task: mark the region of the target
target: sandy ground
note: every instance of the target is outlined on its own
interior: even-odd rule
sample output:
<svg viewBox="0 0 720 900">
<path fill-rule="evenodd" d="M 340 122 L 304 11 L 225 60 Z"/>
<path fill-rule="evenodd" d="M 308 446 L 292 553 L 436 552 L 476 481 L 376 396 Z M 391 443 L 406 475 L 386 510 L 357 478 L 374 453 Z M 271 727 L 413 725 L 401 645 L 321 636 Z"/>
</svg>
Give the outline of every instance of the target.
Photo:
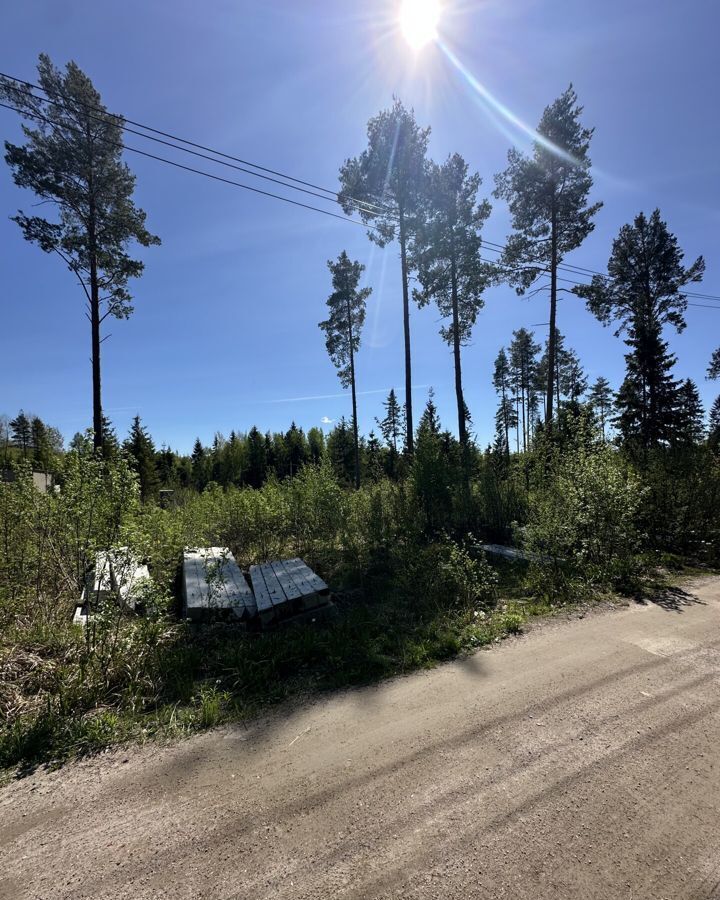
<svg viewBox="0 0 720 900">
<path fill-rule="evenodd" d="M 154 746 L 114 753 L 12 783 L 0 792 L 0 897 L 17 899 L 144 898 L 476 898 L 633 898 L 720 898 L 720 578 L 693 584 L 656 604 L 544 625 L 527 636 L 433 671 L 322 699 L 244 727 L 215 731 L 170 747 Z"/>
</svg>

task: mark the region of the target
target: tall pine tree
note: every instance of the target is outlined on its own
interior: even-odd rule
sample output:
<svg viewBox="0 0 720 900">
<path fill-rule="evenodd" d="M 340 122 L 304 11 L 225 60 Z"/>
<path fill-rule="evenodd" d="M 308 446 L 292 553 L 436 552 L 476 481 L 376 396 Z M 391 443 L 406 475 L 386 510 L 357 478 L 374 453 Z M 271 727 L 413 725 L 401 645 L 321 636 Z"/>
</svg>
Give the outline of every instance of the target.
<svg viewBox="0 0 720 900">
<path fill-rule="evenodd" d="M 45 203 L 53 204 L 59 215 L 53 220 L 20 212 L 15 218 L 26 240 L 37 244 L 43 251 L 56 253 L 81 284 L 86 298 L 91 329 L 94 446 L 100 449 L 103 441 L 100 356 L 101 326 L 107 317 L 126 318 L 133 312 L 127 281 L 142 275 L 143 263 L 130 257 L 127 251 L 132 240 L 145 247 L 160 241 L 145 228 L 145 213 L 132 202 L 135 178 L 122 159 L 122 118 L 108 113 L 90 79 L 71 61 L 63 74 L 43 53 L 38 63 L 38 81 L 47 99 L 35 96 L 30 86 L 20 85 L 0 75 L 0 98 L 14 105 L 34 127 L 22 126 L 27 141 L 22 147 L 5 141 L 6 159 L 17 185 L 31 190 Z"/>
<path fill-rule="evenodd" d="M 441 327 L 441 337 L 452 347 L 459 439 L 464 448 L 468 443 L 468 410 L 464 399 L 461 362 L 461 345 L 468 341 L 478 314 L 484 303 L 483 293 L 490 281 L 490 268 L 481 259 L 481 229 L 490 213 L 491 207 L 487 201 L 478 202 L 477 196 L 481 181 L 479 174 L 468 174 L 467 162 L 457 153 L 450 156 L 443 165 L 428 164 L 427 191 L 424 210 L 417 232 L 413 257 L 421 287 L 413 292 L 420 307 L 434 300 L 442 317 L 451 321 Z"/>
<path fill-rule="evenodd" d="M 352 396 L 352 416 L 355 464 L 355 487 L 360 487 L 360 465 L 355 370 L 355 355 L 359 349 L 361 333 L 366 313 L 366 301 L 371 292 L 369 287 L 359 288 L 360 279 L 365 267 L 359 262 L 350 260 L 344 250 L 335 262 L 328 260 L 328 267 L 331 273 L 333 291 L 326 302 L 330 313 L 328 319 L 320 323 L 320 327 L 325 333 L 328 353 L 338 372 L 341 383 L 345 388 L 350 387 Z"/>
<path fill-rule="evenodd" d="M 508 202 L 514 231 L 507 240 L 500 262 L 502 269 L 510 273 L 508 279 L 522 295 L 546 272 L 550 277 L 550 311 L 546 397 L 546 422 L 552 423 L 556 365 L 557 273 L 559 265 L 567 253 L 580 246 L 594 227 L 593 219 L 602 203 L 588 205 L 588 196 L 593 183 L 590 170 L 589 148 L 594 129 L 584 127 L 580 120 L 583 110 L 571 85 L 558 99 L 545 109 L 538 127 L 532 155 L 528 157 L 513 147 L 508 153 L 508 168 L 496 177 L 496 196 Z"/>
<path fill-rule="evenodd" d="M 430 130 L 418 128 L 413 110 L 408 110 L 399 99 L 394 99 L 392 107 L 382 111 L 367 123 L 367 147 L 359 156 L 345 161 L 340 171 L 341 190 L 338 198 L 347 214 L 357 210 L 364 222 L 372 224 L 367 236 L 382 248 L 397 238 L 400 249 L 405 366 L 406 448 L 411 455 L 413 450 L 412 378 L 409 303 L 410 252 L 415 236 L 424 195 L 425 175 L 425 158 Z"/>
</svg>

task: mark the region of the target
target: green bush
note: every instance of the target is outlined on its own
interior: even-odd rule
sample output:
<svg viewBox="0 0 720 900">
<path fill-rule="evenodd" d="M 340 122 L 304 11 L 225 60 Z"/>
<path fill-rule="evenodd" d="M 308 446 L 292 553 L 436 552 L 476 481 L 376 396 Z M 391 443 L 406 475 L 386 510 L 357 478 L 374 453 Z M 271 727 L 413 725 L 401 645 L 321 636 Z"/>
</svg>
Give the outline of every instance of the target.
<svg viewBox="0 0 720 900">
<path fill-rule="evenodd" d="M 520 532 L 520 536 L 533 561 L 530 584 L 536 594 L 552 600 L 568 598 L 572 593 L 588 585 L 620 585 L 635 576 L 643 540 L 637 526 L 638 515 L 644 492 L 638 477 L 627 462 L 613 449 L 594 442 L 587 442 L 582 433 L 570 447 L 554 451 L 545 470 L 535 472 L 533 486 L 529 495 L 527 524 Z"/>
</svg>

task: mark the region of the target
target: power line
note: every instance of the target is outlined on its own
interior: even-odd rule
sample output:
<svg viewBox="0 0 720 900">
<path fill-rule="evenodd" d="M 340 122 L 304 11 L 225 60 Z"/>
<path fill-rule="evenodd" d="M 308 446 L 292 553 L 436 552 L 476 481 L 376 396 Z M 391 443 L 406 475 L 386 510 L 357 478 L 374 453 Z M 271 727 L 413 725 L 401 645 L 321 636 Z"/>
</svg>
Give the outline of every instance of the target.
<svg viewBox="0 0 720 900">
<path fill-rule="evenodd" d="M 313 194 L 329 201 L 340 203 L 339 192 L 258 164 L 173 134 L 136 121 L 89 104 L 82 104 L 85 108 L 100 113 L 104 117 L 109 117 L 119 121 L 119 128 L 139 136 L 212 161 L 285 186 L 295 190 L 304 190 L 294 185 L 301 185 L 331 195 L 327 197 L 317 194 Z M 348 197 L 357 207 L 364 207 L 369 213 L 386 215 L 391 211 L 382 205 Z M 40 85 L 0 72 L 0 78 L 4 78 L 34 90 L 47 91 Z M 69 109 L 68 105 L 52 99 L 29 94 L 36 100 Z M 188 146 L 181 147 L 153 137 L 152 133 Z M 222 158 L 217 159 L 192 151 L 187 147 L 193 147 Z M 255 172 L 224 161 L 229 160 L 260 171 Z M 261 174 L 262 171 L 286 180 L 280 182 Z M 144 134 L 126 126 L 125 122 L 152 134 Z M 103 121 L 104 118 L 88 116 L 96 121 Z"/>
<path fill-rule="evenodd" d="M 117 120 L 120 129 L 140 137 L 189 154 L 310 195 L 325 201 L 340 203 L 340 196 L 338 192 L 223 152 L 87 104 L 81 104 L 87 108 L 101 113 L 103 117 L 88 115 L 95 121 L 105 121 L 108 117 Z M 248 185 L 188 166 L 121 142 L 120 146 L 129 151 L 192 173 L 204 176 L 216 181 L 240 188 L 374 230 L 376 227 L 346 216 Z M 385 215 L 396 219 L 395 213 L 385 207 L 348 197 L 361 214 Z M 558 265 L 558 269 L 573 274 L 597 276 L 608 279 L 607 273 L 563 262 Z M 50 119 L 38 113 L 30 113 L 1 102 L 0 106 L 31 118 L 35 118 L 57 127 Z M 0 77 L 37 90 L 47 93 L 40 85 L 0 72 Z M 720 302 L 720 296 L 685 290 L 684 295 L 696 299 Z M 44 97 L 39 97 L 27 91 L 31 99 L 70 110 L 67 104 Z M 483 246 L 492 252 L 502 254 L 508 246 L 483 239 Z M 587 284 L 558 275 L 558 280 L 577 285 Z M 273 178 L 253 171 L 245 166 L 249 166 L 279 177 Z M 152 134 L 147 134 L 126 126 L 126 122 Z M 691 303 L 687 305 L 706 308 L 716 308 L 709 305 Z M 502 266 L 506 272 L 517 271 L 517 267 Z M 324 192 L 323 194 L 295 185 L 302 185 Z M 188 147 L 195 147 L 208 153 L 201 153 Z M 183 147 L 170 141 L 176 141 L 189 146 Z M 226 160 L 232 160 L 243 165 L 237 165 Z M 165 140 L 151 135 L 162 135 Z M 497 265 L 494 261 L 486 260 L 490 264 Z"/>
<path fill-rule="evenodd" d="M 596 275 L 605 279 L 609 277 L 607 273 L 581 267 L 568 263 L 559 263 L 558 269 L 572 274 L 591 275 Z M 715 300 L 720 301 L 720 296 L 690 291 L 682 291 L 685 296 L 706 300 Z M 502 253 L 507 247 L 503 245 L 483 239 L 483 246 L 492 252 L 498 253 Z M 577 282 L 577 284 L 585 284 L 585 282 Z"/>
<path fill-rule="evenodd" d="M 374 226 L 368 225 L 362 222 L 343 215 L 267 191 L 188 166 L 128 145 L 119 141 L 117 145 L 124 149 L 151 159 L 162 162 L 171 166 L 206 177 L 219 182 L 234 186 L 265 196 L 280 200 L 293 205 L 320 213 L 361 227 L 374 229 Z M 17 112 L 29 118 L 35 118 L 54 126 L 51 120 L 37 113 L 29 113 L 7 104 L 0 102 L 1 107 Z"/>
</svg>

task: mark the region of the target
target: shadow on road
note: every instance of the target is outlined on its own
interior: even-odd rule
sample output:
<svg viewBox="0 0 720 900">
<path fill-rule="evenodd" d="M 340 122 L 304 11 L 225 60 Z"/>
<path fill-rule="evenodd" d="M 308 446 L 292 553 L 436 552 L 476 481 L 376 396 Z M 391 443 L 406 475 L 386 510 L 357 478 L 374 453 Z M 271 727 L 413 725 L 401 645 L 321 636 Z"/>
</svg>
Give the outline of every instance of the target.
<svg viewBox="0 0 720 900">
<path fill-rule="evenodd" d="M 685 608 L 696 605 L 707 605 L 705 601 L 683 589 L 676 586 L 662 586 L 653 591 L 652 596 L 636 597 L 636 602 L 642 605 L 653 604 L 669 611 L 682 612 Z"/>
</svg>

